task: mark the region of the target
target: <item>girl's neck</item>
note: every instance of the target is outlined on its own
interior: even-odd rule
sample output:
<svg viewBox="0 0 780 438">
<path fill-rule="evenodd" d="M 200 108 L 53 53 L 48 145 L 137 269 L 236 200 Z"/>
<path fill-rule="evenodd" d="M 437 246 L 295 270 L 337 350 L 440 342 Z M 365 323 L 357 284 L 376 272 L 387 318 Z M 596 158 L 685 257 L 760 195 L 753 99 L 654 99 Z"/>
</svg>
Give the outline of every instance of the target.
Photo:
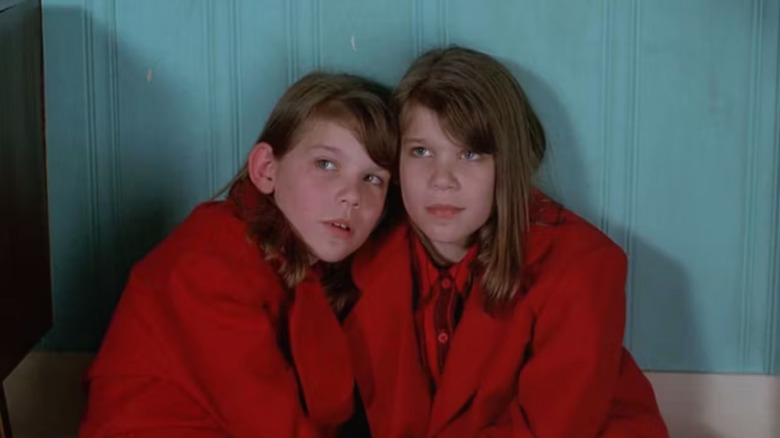
<svg viewBox="0 0 780 438">
<path fill-rule="evenodd" d="M 469 247 L 464 244 L 458 243 L 451 243 L 431 242 L 433 248 L 444 261 L 448 264 L 457 264 L 465 257 L 469 250 Z"/>
<path fill-rule="evenodd" d="M 412 223 L 411 228 L 419 241 L 421 242 L 432 262 L 439 267 L 442 268 L 458 263 L 463 260 L 468 253 L 474 241 L 468 237 L 462 239 L 461 241 L 449 243 L 433 241 L 428 237 Z"/>
</svg>

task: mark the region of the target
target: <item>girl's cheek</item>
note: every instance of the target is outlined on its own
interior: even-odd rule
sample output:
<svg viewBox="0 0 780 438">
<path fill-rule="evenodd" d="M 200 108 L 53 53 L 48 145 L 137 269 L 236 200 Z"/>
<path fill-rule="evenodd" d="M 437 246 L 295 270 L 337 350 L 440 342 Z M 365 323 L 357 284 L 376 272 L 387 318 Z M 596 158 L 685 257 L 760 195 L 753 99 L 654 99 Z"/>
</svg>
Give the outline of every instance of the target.
<svg viewBox="0 0 780 438">
<path fill-rule="evenodd" d="M 413 175 L 418 175 L 424 170 L 420 167 L 410 162 L 401 164 L 400 172 L 400 178 L 402 183 L 404 179 L 408 179 L 413 177 Z"/>
<path fill-rule="evenodd" d="M 371 197 L 372 207 L 377 208 L 380 210 L 383 208 L 386 199 L 387 191 L 386 186 L 381 188 L 375 188 L 370 195 Z"/>
</svg>

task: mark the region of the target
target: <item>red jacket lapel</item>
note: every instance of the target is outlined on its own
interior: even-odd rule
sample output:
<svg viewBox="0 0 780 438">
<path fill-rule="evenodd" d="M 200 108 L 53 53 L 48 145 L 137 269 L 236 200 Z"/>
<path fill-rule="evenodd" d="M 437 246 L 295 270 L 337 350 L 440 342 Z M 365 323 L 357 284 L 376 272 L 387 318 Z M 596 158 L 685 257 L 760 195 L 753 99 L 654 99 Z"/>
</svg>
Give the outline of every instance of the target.
<svg viewBox="0 0 780 438">
<path fill-rule="evenodd" d="M 478 387 L 486 365 L 492 355 L 495 346 L 499 344 L 505 332 L 506 319 L 493 317 L 484 311 L 482 288 L 475 282 L 465 307 L 463 316 L 453 337 L 451 349 L 444 368 L 441 383 L 435 395 L 428 432 L 428 437 L 437 434 L 459 411 Z"/>
<path fill-rule="evenodd" d="M 330 307 L 319 279 L 315 275 L 310 275 L 296 287 L 294 300 L 291 306 L 289 318 L 289 331 L 291 352 L 303 395 L 310 418 L 320 424 L 336 425 L 346 420 L 352 414 L 354 381 L 347 340 L 337 319 Z"/>
<path fill-rule="evenodd" d="M 353 272 L 355 282 L 362 292 L 362 296 L 344 324 L 351 347 L 356 378 L 366 409 L 373 436 L 377 438 L 392 438 L 400 436 L 423 436 L 427 427 L 430 404 L 427 378 L 420 364 L 412 310 L 412 283 L 407 235 L 408 226 L 400 226 L 374 245 L 365 247 L 356 257 Z"/>
<path fill-rule="evenodd" d="M 484 295 L 478 278 L 469 296 L 463 317 L 455 332 L 451 350 L 445 366 L 441 384 L 434 399 L 428 436 L 433 436 L 440 432 L 462 408 L 469 399 L 479 388 L 485 377 L 484 373 L 495 357 L 495 347 L 501 345 L 514 319 L 527 317 L 527 313 L 523 312 L 519 315 L 514 311 L 494 316 L 487 313 L 483 305 Z M 558 204 L 546 203 L 541 192 L 534 192 L 535 200 L 531 206 L 531 217 L 544 223 L 540 224 L 532 224 L 527 239 L 523 274 L 529 276 L 528 281 L 533 277 L 534 265 L 541 260 L 549 248 L 554 227 L 542 224 L 556 218 L 559 213 L 554 207 Z"/>
</svg>

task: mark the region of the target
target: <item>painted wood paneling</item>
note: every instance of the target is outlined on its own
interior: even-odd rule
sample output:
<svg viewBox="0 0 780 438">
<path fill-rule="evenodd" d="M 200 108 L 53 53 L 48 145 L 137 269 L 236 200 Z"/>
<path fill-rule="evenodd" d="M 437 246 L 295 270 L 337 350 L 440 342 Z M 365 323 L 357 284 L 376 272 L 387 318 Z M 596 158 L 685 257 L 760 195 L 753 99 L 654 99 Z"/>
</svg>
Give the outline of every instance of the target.
<svg viewBox="0 0 780 438">
<path fill-rule="evenodd" d="M 274 103 L 287 85 L 312 69 L 347 70 L 395 84 L 413 58 L 427 48 L 456 43 L 487 51 L 506 63 L 526 89 L 547 130 L 551 147 L 538 181 L 544 189 L 608 233 L 630 256 L 626 342 L 644 368 L 654 370 L 780 373 L 780 274 L 780 218 L 779 0 L 537 1 L 402 0 L 398 1 L 183 0 L 122 2 L 114 0 L 44 0 L 45 52 L 55 314 L 55 327 L 40 346 L 52 350 L 95 350 L 131 266 L 196 205 L 223 186 L 243 162 Z"/>
</svg>

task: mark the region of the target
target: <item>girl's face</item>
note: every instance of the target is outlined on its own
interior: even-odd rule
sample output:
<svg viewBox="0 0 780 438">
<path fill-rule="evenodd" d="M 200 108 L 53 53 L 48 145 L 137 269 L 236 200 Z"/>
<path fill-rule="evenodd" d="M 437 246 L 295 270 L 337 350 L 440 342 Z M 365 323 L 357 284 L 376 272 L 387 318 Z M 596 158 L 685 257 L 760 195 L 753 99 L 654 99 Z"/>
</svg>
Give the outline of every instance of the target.
<svg viewBox="0 0 780 438">
<path fill-rule="evenodd" d="M 379 221 L 383 210 L 390 174 L 388 170 L 382 168 L 371 159 L 364 146 L 349 129 L 336 122 L 315 119 L 306 123 L 297 141 L 281 159 L 272 158 L 273 184 L 271 188 L 276 203 L 296 232 L 309 248 L 312 257 L 327 262 L 336 262 L 344 259 L 364 243 Z"/>
<path fill-rule="evenodd" d="M 470 236 L 486 223 L 491 214 L 494 202 L 495 170 L 493 155 L 482 155 L 472 151 L 468 145 L 457 144 L 443 131 L 437 114 L 422 105 L 415 105 L 409 108 L 407 127 L 402 134 L 400 169 L 401 190 L 405 207 L 412 221 L 426 236 L 442 256 L 453 262 L 460 261 L 468 251 L 467 244 Z"/>
</svg>

